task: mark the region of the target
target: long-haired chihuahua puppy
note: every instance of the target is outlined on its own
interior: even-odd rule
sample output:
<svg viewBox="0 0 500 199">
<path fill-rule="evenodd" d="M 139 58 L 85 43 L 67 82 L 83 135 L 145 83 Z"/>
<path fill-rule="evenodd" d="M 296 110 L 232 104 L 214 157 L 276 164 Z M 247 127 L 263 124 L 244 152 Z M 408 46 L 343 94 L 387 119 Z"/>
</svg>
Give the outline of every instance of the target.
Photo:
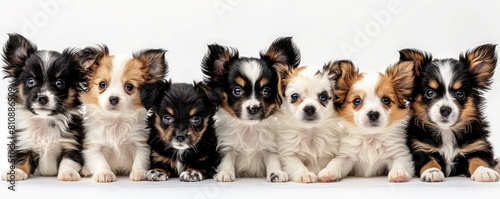
<svg viewBox="0 0 500 199">
<path fill-rule="evenodd" d="M 58 180 L 69 181 L 76 181 L 80 179 L 79 173 L 84 162 L 81 153 L 83 136 L 83 129 L 82 125 L 83 115 L 79 93 L 82 89 L 81 85 L 85 80 L 85 76 L 78 63 L 74 50 L 68 48 L 61 52 L 46 50 L 38 50 L 35 45 L 19 34 L 9 34 L 9 38 L 5 45 L 3 59 L 6 64 L 3 68 L 7 78 L 11 79 L 9 87 L 15 89 L 14 100 L 17 119 L 14 129 L 10 129 L 16 138 L 15 147 L 15 167 L 14 172 L 5 172 L 2 177 L 5 180 L 26 180 L 30 174 L 46 176 L 57 175 Z"/>
<path fill-rule="evenodd" d="M 278 72 L 274 65 L 278 63 L 295 66 L 299 65 L 300 57 L 298 50 L 293 44 L 290 37 L 277 39 L 273 42 L 266 52 L 261 53 L 259 58 L 239 57 L 237 49 L 214 44 L 208 46 L 209 50 L 205 56 L 202 65 L 202 70 L 205 75 L 205 81 L 215 94 L 221 96 L 220 108 L 217 113 L 216 132 L 218 140 L 218 146 L 223 155 L 216 179 L 221 182 L 229 182 L 234 181 L 236 176 L 241 177 L 266 177 L 269 182 L 282 182 L 288 180 L 288 176 L 282 170 L 277 150 L 276 139 L 276 120 L 273 116 L 281 102 L 279 87 L 280 82 Z"/>
<path fill-rule="evenodd" d="M 361 72 L 349 61 L 337 61 L 342 72 L 335 87 L 337 98 L 335 102 L 335 107 L 343 121 L 342 123 L 346 128 L 340 139 L 339 155 L 329 167 L 333 181 L 341 179 L 349 175 L 364 177 L 369 177 L 388 174 L 388 181 L 393 182 L 405 182 L 412 178 L 414 171 L 412 159 L 409 149 L 406 145 L 406 129 L 410 114 L 409 100 L 412 91 L 414 78 L 413 63 L 409 61 L 403 61 L 387 68 L 385 73 L 375 72 Z"/>
<path fill-rule="evenodd" d="M 86 132 L 83 154 L 85 161 L 85 175 L 93 175 L 94 180 L 98 182 L 115 182 L 117 174 L 128 175 L 132 181 L 144 180 L 144 175 L 150 167 L 150 149 L 147 143 L 149 133 L 146 127 L 146 109 L 141 102 L 141 95 L 137 88 L 145 83 L 152 83 L 163 79 L 167 70 L 167 64 L 164 58 L 165 50 L 159 49 L 151 49 L 139 51 L 130 56 L 111 55 L 106 45 L 96 47 L 88 47 L 79 52 L 80 61 L 82 66 L 86 71 L 89 79 L 86 85 L 86 91 L 81 94 L 81 98 L 86 106 L 86 117 L 84 121 Z"/>
<path fill-rule="evenodd" d="M 420 177 L 422 181 L 431 182 L 441 182 L 448 176 L 464 175 L 470 177 L 475 181 L 484 182 L 497 181 L 500 177 L 499 172 L 492 170 L 498 164 L 494 159 L 492 147 L 488 140 L 489 132 L 489 125 L 483 112 L 484 105 L 483 92 L 489 90 L 496 66 L 497 58 L 495 51 L 495 45 L 487 44 L 461 54 L 459 59 L 433 59 L 431 55 L 415 49 L 404 49 L 400 51 L 400 59 L 414 61 L 416 77 L 414 90 L 412 96 L 414 100 L 412 104 L 413 115 L 408 128 L 408 145 L 411 149 L 415 166 L 416 175 Z"/>
</svg>

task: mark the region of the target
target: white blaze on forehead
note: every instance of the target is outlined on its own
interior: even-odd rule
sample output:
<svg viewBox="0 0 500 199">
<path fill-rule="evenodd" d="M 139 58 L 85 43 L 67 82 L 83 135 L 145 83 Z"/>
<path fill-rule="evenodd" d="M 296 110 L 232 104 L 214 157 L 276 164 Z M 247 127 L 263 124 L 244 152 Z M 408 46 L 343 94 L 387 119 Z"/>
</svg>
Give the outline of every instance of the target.
<svg viewBox="0 0 500 199">
<path fill-rule="evenodd" d="M 111 74 L 111 79 L 108 86 L 113 88 L 122 90 L 122 86 L 123 84 L 122 79 L 123 73 L 124 75 L 126 65 L 128 61 L 132 58 L 131 56 L 121 55 L 114 55 L 113 58 L 112 63 Z"/>
<path fill-rule="evenodd" d="M 261 75 L 262 70 L 262 66 L 256 61 L 252 60 L 251 61 L 247 61 L 242 63 L 241 68 L 241 70 L 244 76 L 246 77 L 251 81 L 252 89 L 253 90 L 255 84 Z"/>
<path fill-rule="evenodd" d="M 367 95 L 366 98 L 372 97 L 376 97 L 376 93 L 377 87 L 379 84 L 380 78 L 380 74 L 381 73 L 372 71 L 370 72 L 366 72 L 361 80 L 357 82 L 353 85 L 353 90 L 357 91 L 361 90 L 365 91 Z"/>
<path fill-rule="evenodd" d="M 453 78 L 453 72 L 450 62 L 444 62 L 446 63 L 439 64 L 439 71 L 445 87 L 446 93 L 446 95 L 448 95 L 450 86 L 452 84 Z"/>
<path fill-rule="evenodd" d="M 53 57 L 52 57 L 50 52 L 46 51 L 42 53 L 40 55 L 43 62 L 41 68 L 42 66 L 42 70 L 44 77 L 44 78 L 48 78 L 48 76 L 47 72 L 49 67 L 53 61 Z"/>
</svg>

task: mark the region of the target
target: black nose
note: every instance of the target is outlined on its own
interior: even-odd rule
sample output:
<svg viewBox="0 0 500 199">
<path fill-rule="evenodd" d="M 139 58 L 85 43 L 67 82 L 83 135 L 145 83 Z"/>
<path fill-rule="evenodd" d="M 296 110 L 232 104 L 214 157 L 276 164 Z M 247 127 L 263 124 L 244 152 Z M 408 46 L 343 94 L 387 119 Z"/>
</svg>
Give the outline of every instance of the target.
<svg viewBox="0 0 500 199">
<path fill-rule="evenodd" d="M 48 97 L 44 95 L 39 95 L 38 98 L 38 103 L 42 105 L 44 105 L 48 103 Z"/>
<path fill-rule="evenodd" d="M 176 135 L 175 138 L 178 142 L 183 142 L 186 138 L 186 136 L 184 135 Z"/>
<path fill-rule="evenodd" d="M 371 121 L 375 121 L 378 120 L 379 116 L 380 116 L 379 112 L 371 111 L 368 113 L 368 116 Z"/>
<path fill-rule="evenodd" d="M 307 106 L 303 109 L 306 114 L 306 115 L 310 116 L 314 114 L 315 114 L 315 112 L 316 108 L 312 106 Z"/>
<path fill-rule="evenodd" d="M 449 116 L 452 111 L 450 107 L 446 106 L 442 106 L 440 109 L 440 114 L 445 117 Z"/>
<path fill-rule="evenodd" d="M 109 103 L 113 105 L 115 105 L 119 103 L 119 98 L 114 96 L 110 96 L 112 97 L 109 97 Z"/>
<path fill-rule="evenodd" d="M 249 113 L 249 114 L 254 115 L 258 113 L 261 107 L 256 105 L 255 106 L 249 107 L 247 107 L 247 109 Z"/>
</svg>

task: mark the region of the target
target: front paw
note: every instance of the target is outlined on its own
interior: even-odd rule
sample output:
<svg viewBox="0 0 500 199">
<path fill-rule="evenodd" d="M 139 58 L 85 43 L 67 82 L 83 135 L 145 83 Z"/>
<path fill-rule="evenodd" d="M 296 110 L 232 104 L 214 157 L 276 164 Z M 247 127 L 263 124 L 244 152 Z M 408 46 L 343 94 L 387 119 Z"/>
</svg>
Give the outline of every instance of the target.
<svg viewBox="0 0 500 199">
<path fill-rule="evenodd" d="M 97 182 L 101 182 L 104 183 L 108 182 L 112 182 L 116 181 L 116 175 L 110 170 L 101 170 L 97 172 L 93 175 L 93 180 Z"/>
<path fill-rule="evenodd" d="M 146 180 L 151 181 L 165 181 L 169 179 L 168 175 L 164 172 L 157 170 L 154 169 L 150 170 L 144 174 Z"/>
<path fill-rule="evenodd" d="M 216 181 L 221 182 L 233 182 L 235 180 L 235 176 L 234 172 L 224 171 L 220 171 L 216 176 Z"/>
<path fill-rule="evenodd" d="M 17 169 L 5 171 L 2 176 L 2 180 L 4 181 L 11 180 L 20 181 L 28 179 L 28 174 L 26 174 L 23 170 L 19 169 L 15 168 Z M 14 171 L 14 174 L 10 172 Z"/>
<path fill-rule="evenodd" d="M 471 176 L 471 179 L 477 182 L 494 182 L 498 181 L 500 177 L 499 173 L 490 168 L 479 166 Z"/>
<path fill-rule="evenodd" d="M 203 176 L 200 171 L 195 170 L 192 170 L 188 171 L 184 171 L 179 175 L 179 179 L 182 181 L 187 182 L 196 182 L 201 181 L 203 180 Z"/>
<path fill-rule="evenodd" d="M 402 169 L 393 169 L 389 172 L 388 176 L 388 180 L 391 182 L 405 182 L 411 179 L 412 178 L 412 174 L 406 170 Z"/>
<path fill-rule="evenodd" d="M 59 181 L 79 181 L 80 179 L 80 175 L 77 171 L 67 169 L 69 170 L 60 170 L 57 177 Z"/>
<path fill-rule="evenodd" d="M 293 181 L 299 183 L 313 183 L 317 182 L 317 177 L 314 173 L 310 172 L 306 172 L 296 177 Z"/>
<path fill-rule="evenodd" d="M 276 172 L 271 172 L 267 177 L 267 181 L 270 182 L 284 182 L 288 181 L 288 176 L 285 172 L 279 171 L 274 171 Z"/>
<path fill-rule="evenodd" d="M 444 178 L 444 173 L 440 170 L 436 168 L 430 168 L 426 170 L 421 174 L 420 180 L 427 182 L 441 182 L 443 181 L 445 177 Z"/>
<path fill-rule="evenodd" d="M 328 168 L 328 167 L 323 169 L 318 173 L 317 178 L 317 180 L 320 182 L 330 182 L 337 181 L 341 179 L 341 174 L 339 170 L 334 168 Z"/>
<path fill-rule="evenodd" d="M 145 179 L 145 175 L 144 175 L 146 172 L 146 170 L 139 169 L 137 170 L 133 170 L 130 174 L 129 176 L 130 180 L 135 181 L 143 181 Z"/>
</svg>

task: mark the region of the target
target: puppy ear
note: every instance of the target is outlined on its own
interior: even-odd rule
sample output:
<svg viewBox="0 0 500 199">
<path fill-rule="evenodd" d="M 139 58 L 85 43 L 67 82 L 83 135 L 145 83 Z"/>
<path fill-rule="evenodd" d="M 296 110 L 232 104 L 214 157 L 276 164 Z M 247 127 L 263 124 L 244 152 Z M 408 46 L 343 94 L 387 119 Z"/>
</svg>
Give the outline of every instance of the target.
<svg viewBox="0 0 500 199">
<path fill-rule="evenodd" d="M 496 69 L 497 56 L 495 51 L 496 45 L 492 44 L 487 44 L 476 47 L 472 50 L 460 55 L 460 61 L 468 66 L 469 70 L 473 75 L 474 80 L 478 88 L 483 89 L 489 89 L 492 82 L 492 76 L 493 78 L 495 67 Z"/>
<path fill-rule="evenodd" d="M 260 55 L 262 59 L 267 61 L 271 67 L 273 65 L 276 63 L 282 63 L 288 65 L 293 68 L 297 68 L 300 63 L 301 56 L 298 48 L 292 40 L 292 37 L 282 37 L 277 39 L 271 44 L 266 52 L 261 52 Z"/>
<path fill-rule="evenodd" d="M 399 51 L 400 57 L 400 62 L 406 61 L 410 61 L 414 62 L 414 73 L 416 76 L 420 76 L 423 67 L 432 61 L 432 55 L 428 53 L 426 53 L 416 49 L 403 49 Z"/>
<path fill-rule="evenodd" d="M 335 105 L 339 105 L 343 104 L 346 99 L 350 87 L 359 75 L 359 71 L 358 70 L 350 60 L 337 60 L 339 61 L 334 61 L 334 62 L 327 65 L 326 67 L 333 70 L 334 71 L 340 70 L 340 72 L 337 72 L 336 82 L 334 88 L 335 96 Z"/>
<path fill-rule="evenodd" d="M 194 83 L 195 87 L 201 92 L 204 93 L 213 105 L 218 106 L 220 103 L 222 95 L 222 90 L 220 87 L 216 87 L 212 88 L 207 86 L 207 85 L 202 82 L 196 83 L 195 81 Z"/>
<path fill-rule="evenodd" d="M 157 105 L 159 105 L 163 97 L 164 93 L 168 91 L 170 88 L 171 82 L 169 81 L 164 80 L 160 80 L 152 83 L 145 83 L 139 86 L 139 90 L 141 95 L 141 102 L 146 109 L 148 110 Z"/>
<path fill-rule="evenodd" d="M 228 63 L 233 60 L 238 58 L 239 56 L 238 50 L 235 48 L 223 46 L 216 44 L 208 45 L 208 52 L 204 57 L 202 63 L 202 71 L 204 75 L 204 82 L 209 85 L 216 84 L 221 84 L 222 78 L 226 69 Z"/>
<path fill-rule="evenodd" d="M 99 66 L 99 60 L 104 56 L 109 56 L 109 50 L 107 46 L 105 45 L 100 45 L 97 47 L 87 47 L 79 51 L 76 55 L 77 58 L 82 69 L 85 70 L 88 75 L 92 74 L 95 69 Z"/>
<path fill-rule="evenodd" d="M 163 80 L 168 72 L 168 65 L 166 61 L 164 56 L 167 51 L 163 49 L 147 49 L 133 54 L 133 58 L 140 60 L 143 64 L 145 68 L 148 72 L 146 77 L 145 78 L 145 82 L 148 83 L 157 82 L 155 81 Z"/>
<path fill-rule="evenodd" d="M 37 51 L 36 45 L 32 43 L 24 37 L 16 33 L 8 34 L 9 38 L 4 47 L 3 52 L 4 50 L 3 59 L 6 64 L 3 68 L 6 74 L 5 78 L 18 78 L 24 67 L 26 62 L 27 58 Z"/>
<path fill-rule="evenodd" d="M 387 68 L 384 74 L 389 77 L 394 86 L 398 100 L 398 106 L 401 108 L 406 108 L 409 101 L 411 101 L 411 96 L 413 89 L 414 81 L 415 77 L 414 62 L 404 61 L 396 64 L 392 66 Z"/>
<path fill-rule="evenodd" d="M 340 67 L 340 65 L 344 64 L 348 64 L 353 65 L 351 61 L 349 60 L 339 60 L 341 61 L 330 62 L 324 65 L 323 68 L 323 74 L 327 76 L 330 81 L 332 81 L 332 83 L 335 83 L 337 79 L 341 76 L 342 71 Z M 340 62 L 344 62 L 345 63 L 340 63 Z"/>
<path fill-rule="evenodd" d="M 282 98 L 284 97 L 284 92 L 289 82 L 291 74 L 293 73 L 293 67 L 292 69 L 289 65 L 281 64 L 283 63 L 279 63 L 274 65 L 276 71 L 278 75 L 278 87 L 277 85 L 278 95 L 276 99 L 274 99 L 278 102 L 279 106 L 282 102 Z"/>
</svg>

